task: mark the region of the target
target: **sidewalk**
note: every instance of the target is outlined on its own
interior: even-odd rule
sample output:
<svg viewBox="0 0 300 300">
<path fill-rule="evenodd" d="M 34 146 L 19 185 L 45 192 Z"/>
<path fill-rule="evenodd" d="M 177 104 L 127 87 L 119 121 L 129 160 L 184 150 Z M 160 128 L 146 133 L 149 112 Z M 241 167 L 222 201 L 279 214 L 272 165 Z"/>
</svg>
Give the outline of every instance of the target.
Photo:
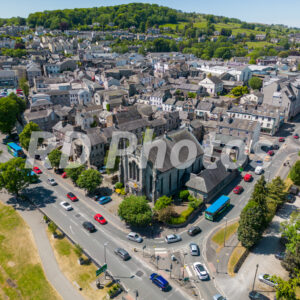
<svg viewBox="0 0 300 300">
<path fill-rule="evenodd" d="M 46 228 L 45 224 L 42 220 L 42 214 L 38 211 L 31 208 L 29 204 L 24 203 L 21 209 L 16 209 L 31 229 L 34 239 L 42 264 L 45 274 L 48 280 L 61 296 L 65 300 L 82 300 L 84 299 L 75 288 L 63 274 L 59 268 L 56 260 L 46 232 Z M 1 198 L 4 203 L 10 198 L 10 194 L 1 193 Z"/>
</svg>

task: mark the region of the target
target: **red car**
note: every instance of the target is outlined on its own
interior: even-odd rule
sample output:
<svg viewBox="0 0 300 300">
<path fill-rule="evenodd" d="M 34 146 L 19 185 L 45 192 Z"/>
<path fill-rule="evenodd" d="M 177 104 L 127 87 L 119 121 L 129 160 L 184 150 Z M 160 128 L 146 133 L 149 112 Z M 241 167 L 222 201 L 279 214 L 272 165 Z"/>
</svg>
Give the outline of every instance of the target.
<svg viewBox="0 0 300 300">
<path fill-rule="evenodd" d="M 105 218 L 100 214 L 96 214 L 94 217 L 94 221 L 95 220 L 101 224 L 106 224 L 107 222 Z"/>
<path fill-rule="evenodd" d="M 243 188 L 242 186 L 237 186 L 233 189 L 233 193 L 238 194 L 242 193 L 244 189 Z"/>
<path fill-rule="evenodd" d="M 67 196 L 72 202 L 77 201 L 78 201 L 78 198 L 71 192 L 70 191 L 67 195 Z"/>
<path fill-rule="evenodd" d="M 274 151 L 272 150 L 270 150 L 266 153 L 270 156 L 273 156 L 274 155 Z"/>
<path fill-rule="evenodd" d="M 285 139 L 282 137 L 280 137 L 279 140 L 279 142 L 285 142 Z"/>
<path fill-rule="evenodd" d="M 244 181 L 248 182 L 252 180 L 252 175 L 247 173 L 244 177 Z"/>
<path fill-rule="evenodd" d="M 63 178 L 67 178 L 67 173 L 65 172 L 63 172 L 61 176 Z"/>
<path fill-rule="evenodd" d="M 34 173 L 37 174 L 42 174 L 42 172 L 38 167 L 34 167 L 33 170 Z"/>
<path fill-rule="evenodd" d="M 293 137 L 295 139 L 299 139 L 299 135 L 298 134 L 294 134 Z"/>
</svg>

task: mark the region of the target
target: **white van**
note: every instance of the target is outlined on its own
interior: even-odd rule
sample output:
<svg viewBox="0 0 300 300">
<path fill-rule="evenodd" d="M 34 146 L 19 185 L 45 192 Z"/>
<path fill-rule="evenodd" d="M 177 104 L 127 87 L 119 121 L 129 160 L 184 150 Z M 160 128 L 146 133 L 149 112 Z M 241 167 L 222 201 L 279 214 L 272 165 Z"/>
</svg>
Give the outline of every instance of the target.
<svg viewBox="0 0 300 300">
<path fill-rule="evenodd" d="M 255 174 L 260 175 L 261 175 L 263 171 L 263 167 L 261 166 L 257 166 L 255 169 Z"/>
</svg>

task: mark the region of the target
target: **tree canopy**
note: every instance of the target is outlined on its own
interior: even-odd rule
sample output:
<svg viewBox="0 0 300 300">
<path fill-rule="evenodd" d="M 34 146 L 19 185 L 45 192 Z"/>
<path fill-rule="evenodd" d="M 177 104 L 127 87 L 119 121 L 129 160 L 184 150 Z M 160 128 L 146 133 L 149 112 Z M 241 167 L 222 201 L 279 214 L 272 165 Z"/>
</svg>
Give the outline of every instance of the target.
<svg viewBox="0 0 300 300">
<path fill-rule="evenodd" d="M 28 150 L 31 138 L 31 135 L 33 131 L 40 131 L 40 130 L 39 126 L 36 123 L 32 122 L 28 122 L 30 123 L 26 124 L 22 132 L 20 133 L 19 138 L 21 146 L 27 150 Z"/>
<path fill-rule="evenodd" d="M 298 160 L 293 166 L 291 169 L 290 174 L 289 173 L 291 180 L 292 178 L 292 180 L 296 185 L 300 185 L 300 161 Z"/>
<path fill-rule="evenodd" d="M 164 195 L 165 196 L 160 197 L 155 203 L 154 208 L 155 206 L 155 210 L 160 210 L 167 207 L 171 205 L 173 201 L 172 197 L 168 197 Z"/>
<path fill-rule="evenodd" d="M 152 212 L 147 200 L 144 196 L 135 196 L 131 195 L 131 196 L 125 198 L 121 203 L 118 210 L 118 213 L 121 218 L 125 220 L 125 222 L 133 226 L 141 226 L 143 227 L 149 225 L 152 219 Z"/>
<path fill-rule="evenodd" d="M 262 80 L 260 78 L 256 77 L 252 77 L 249 81 L 249 83 L 250 87 L 254 90 L 260 90 L 262 86 Z"/>
<path fill-rule="evenodd" d="M 85 166 L 83 165 L 77 165 L 79 166 L 74 165 L 74 166 L 70 168 L 70 166 L 67 166 L 69 167 L 65 169 L 67 176 L 74 182 L 72 183 L 76 183 L 77 180 L 80 174 L 85 170 Z"/>
<path fill-rule="evenodd" d="M 102 180 L 102 178 L 100 174 L 97 170 L 91 169 L 87 169 L 80 174 L 76 182 L 76 183 L 79 187 L 85 189 L 88 193 L 92 192 L 101 184 Z"/>
<path fill-rule="evenodd" d="M 48 158 L 52 166 L 52 167 L 57 168 L 59 168 L 60 163 L 61 159 L 62 153 L 59 149 L 55 149 L 53 150 L 48 154 Z"/>
</svg>

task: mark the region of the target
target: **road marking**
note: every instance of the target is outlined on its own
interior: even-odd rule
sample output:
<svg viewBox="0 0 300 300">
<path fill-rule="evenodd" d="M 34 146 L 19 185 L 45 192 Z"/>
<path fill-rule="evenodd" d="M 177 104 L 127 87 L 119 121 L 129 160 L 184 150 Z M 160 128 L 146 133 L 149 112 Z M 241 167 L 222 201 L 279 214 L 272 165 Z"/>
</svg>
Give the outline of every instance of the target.
<svg viewBox="0 0 300 300">
<path fill-rule="evenodd" d="M 189 276 L 189 277 L 193 277 L 194 276 L 192 272 L 188 266 L 185 266 L 185 270 L 186 270 Z"/>
<path fill-rule="evenodd" d="M 78 226 L 78 224 L 72 219 L 69 220 L 75 225 Z"/>
<path fill-rule="evenodd" d="M 87 231 L 83 230 L 82 230 L 87 236 L 91 236 L 90 235 Z"/>
<path fill-rule="evenodd" d="M 69 227 L 72 234 L 74 234 L 74 231 L 72 229 L 71 224 Z"/>
<path fill-rule="evenodd" d="M 60 210 L 59 211 L 60 213 L 67 217 L 67 215 L 64 211 Z"/>
</svg>

